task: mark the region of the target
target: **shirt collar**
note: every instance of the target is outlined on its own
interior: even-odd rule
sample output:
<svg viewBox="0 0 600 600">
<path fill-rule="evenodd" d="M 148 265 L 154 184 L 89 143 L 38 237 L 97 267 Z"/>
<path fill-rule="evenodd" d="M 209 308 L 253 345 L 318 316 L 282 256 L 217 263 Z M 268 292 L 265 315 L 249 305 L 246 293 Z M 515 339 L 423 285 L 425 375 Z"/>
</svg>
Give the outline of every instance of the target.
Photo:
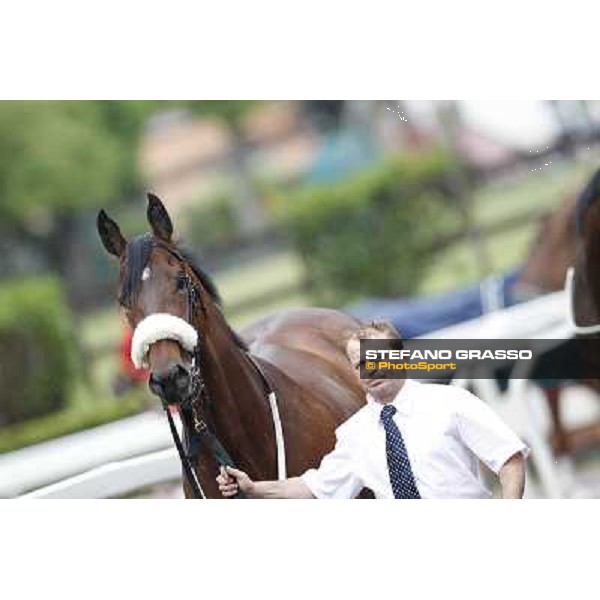
<svg viewBox="0 0 600 600">
<path fill-rule="evenodd" d="M 414 390 L 419 383 L 410 379 L 406 379 L 404 384 L 391 403 L 396 409 L 398 413 L 410 416 L 413 407 L 414 395 Z M 371 406 L 374 413 L 376 413 L 377 418 L 379 418 L 383 405 L 378 402 L 367 392 L 367 403 Z"/>
</svg>

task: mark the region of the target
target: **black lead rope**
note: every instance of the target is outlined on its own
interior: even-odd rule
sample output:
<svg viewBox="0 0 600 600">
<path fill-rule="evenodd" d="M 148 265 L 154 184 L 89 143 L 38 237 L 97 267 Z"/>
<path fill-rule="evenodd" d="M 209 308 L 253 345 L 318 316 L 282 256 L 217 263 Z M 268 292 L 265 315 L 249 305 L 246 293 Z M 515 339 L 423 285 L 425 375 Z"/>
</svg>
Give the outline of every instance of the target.
<svg viewBox="0 0 600 600">
<path fill-rule="evenodd" d="M 211 432 L 202 420 L 199 429 L 192 427 L 189 443 L 192 457 L 196 458 L 199 452 L 199 448 L 203 441 L 212 453 L 218 465 L 224 467 L 228 466 L 236 468 L 232 459 L 216 436 Z M 170 430 L 180 458 L 184 471 L 186 477 L 196 499 L 206 499 L 206 496 L 201 486 L 195 470 L 190 460 L 190 455 L 186 453 L 180 438 L 170 411 L 168 406 L 165 402 L 164 406 L 168 419 Z M 239 489 L 233 499 L 246 499 L 245 494 Z M 186 423 L 185 418 L 180 413 L 183 426 L 190 428 Z"/>
<path fill-rule="evenodd" d="M 171 413 L 167 404 L 164 404 L 164 408 L 168 418 L 169 425 L 173 439 L 177 449 L 186 477 L 194 495 L 194 499 L 206 499 L 206 496 L 203 491 L 195 471 L 187 455 L 184 450 Z"/>
</svg>

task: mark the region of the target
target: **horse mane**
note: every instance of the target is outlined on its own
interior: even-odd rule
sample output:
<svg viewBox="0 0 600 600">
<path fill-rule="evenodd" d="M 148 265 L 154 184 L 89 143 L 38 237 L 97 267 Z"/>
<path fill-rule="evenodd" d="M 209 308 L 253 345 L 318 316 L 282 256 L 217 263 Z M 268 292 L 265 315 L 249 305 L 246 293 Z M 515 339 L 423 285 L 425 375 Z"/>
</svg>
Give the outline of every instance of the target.
<svg viewBox="0 0 600 600">
<path fill-rule="evenodd" d="M 155 246 L 154 237 L 148 233 L 134 238 L 127 244 L 126 259 L 126 267 L 119 297 L 119 303 L 123 306 L 130 306 L 136 299 L 143 271 L 147 267 L 152 250 Z M 196 258 L 190 250 L 175 246 L 174 249 L 189 266 L 200 282 L 203 288 L 220 311 L 222 307 L 222 301 L 216 285 L 211 277 L 200 267 Z M 227 324 L 230 333 L 235 344 L 243 350 L 248 350 L 247 345 L 235 331 Z"/>
<path fill-rule="evenodd" d="M 199 267 L 196 256 L 188 249 L 179 247 L 178 251 L 188 264 L 207 292 L 221 313 L 222 305 L 222 300 L 217 288 L 213 280 L 203 269 Z M 247 345 L 237 333 L 230 327 L 228 323 L 223 319 L 235 344 L 244 351 L 250 350 Z"/>
<path fill-rule="evenodd" d="M 204 270 L 199 267 L 196 256 L 188 249 L 184 248 L 177 248 L 178 251 L 188 264 L 196 276 L 200 281 L 203 287 L 207 292 L 212 300 L 220 307 L 222 307 L 222 300 L 219 292 L 213 280 Z"/>
</svg>

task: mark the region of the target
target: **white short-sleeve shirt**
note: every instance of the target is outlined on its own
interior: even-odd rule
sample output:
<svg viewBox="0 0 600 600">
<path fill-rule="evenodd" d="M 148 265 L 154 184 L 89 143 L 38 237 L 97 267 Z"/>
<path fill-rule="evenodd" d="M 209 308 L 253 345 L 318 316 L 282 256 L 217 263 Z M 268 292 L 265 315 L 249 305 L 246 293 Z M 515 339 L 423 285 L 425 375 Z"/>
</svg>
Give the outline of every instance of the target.
<svg viewBox="0 0 600 600">
<path fill-rule="evenodd" d="M 480 473 L 479 459 L 496 473 L 510 457 L 519 452 L 526 456 L 529 450 L 510 428 L 482 401 L 464 389 L 449 385 L 422 383 L 407 379 L 393 402 L 397 410 L 393 418 L 401 432 L 421 498 L 488 498 L 492 495 L 485 485 Z M 365 487 L 371 488 L 377 498 L 393 498 L 387 463 L 384 429 L 380 419 L 382 406 L 367 395 L 367 404 L 336 430 L 337 441 L 334 450 L 324 457 L 318 469 L 311 469 L 301 477 L 316 498 L 353 498 Z"/>
</svg>

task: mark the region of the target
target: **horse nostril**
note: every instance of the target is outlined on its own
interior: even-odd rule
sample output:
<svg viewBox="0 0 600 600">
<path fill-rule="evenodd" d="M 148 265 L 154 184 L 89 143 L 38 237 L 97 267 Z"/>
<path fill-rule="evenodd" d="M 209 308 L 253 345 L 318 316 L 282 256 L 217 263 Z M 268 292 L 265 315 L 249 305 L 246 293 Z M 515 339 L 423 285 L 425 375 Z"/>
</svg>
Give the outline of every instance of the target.
<svg viewBox="0 0 600 600">
<path fill-rule="evenodd" d="M 188 371 L 181 365 L 177 365 L 174 371 L 173 378 L 174 383 L 176 388 L 181 392 L 187 391 L 190 381 L 190 376 Z"/>
<path fill-rule="evenodd" d="M 164 390 L 164 381 L 162 377 L 153 373 L 151 373 L 149 380 L 149 387 L 152 393 L 158 396 L 163 396 Z"/>
<path fill-rule="evenodd" d="M 172 403 L 183 401 L 188 392 L 190 381 L 190 375 L 188 370 L 181 365 L 172 365 L 168 370 L 158 373 L 151 373 L 149 380 L 149 386 L 152 393 Z"/>
</svg>

